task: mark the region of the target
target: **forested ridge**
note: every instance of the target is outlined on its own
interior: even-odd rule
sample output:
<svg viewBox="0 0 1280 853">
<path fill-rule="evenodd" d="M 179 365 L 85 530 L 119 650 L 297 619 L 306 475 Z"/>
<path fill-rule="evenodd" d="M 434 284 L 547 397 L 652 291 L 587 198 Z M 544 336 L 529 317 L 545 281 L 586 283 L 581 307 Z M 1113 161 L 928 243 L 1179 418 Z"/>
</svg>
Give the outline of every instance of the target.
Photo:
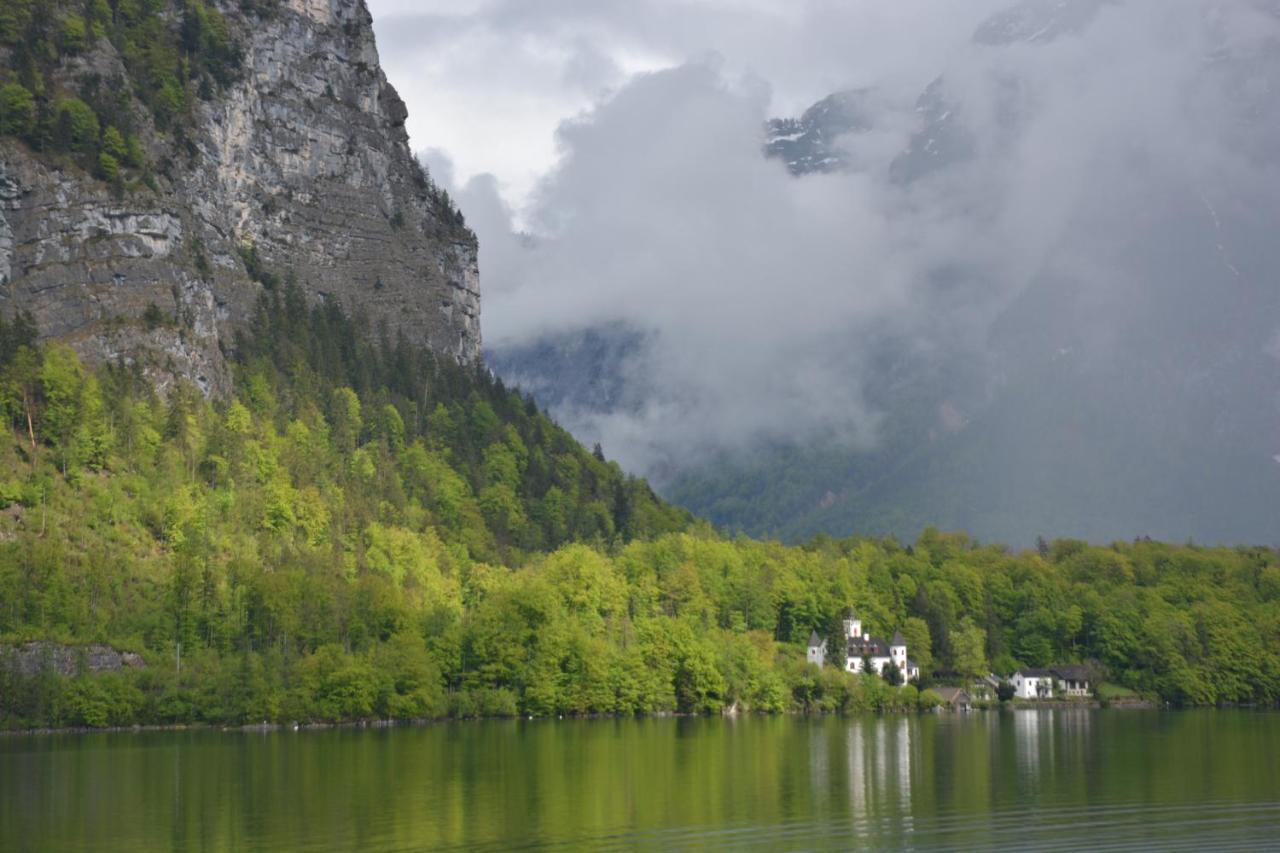
<svg viewBox="0 0 1280 853">
<path fill-rule="evenodd" d="M 929 530 L 909 547 L 889 539 L 816 539 L 803 546 L 722 537 L 578 443 L 527 399 L 490 376 L 379 333 L 332 305 L 308 306 L 296 288 L 275 283 L 234 348 L 235 397 L 213 402 L 182 386 L 162 396 L 126 366 L 87 367 L 64 344 L 38 344 L 35 328 L 22 316 L 0 323 L 0 399 L 7 425 L 0 462 L 0 647 L 41 640 L 70 644 L 103 643 L 142 653 L 146 668 L 63 677 L 50 670 L 28 677 L 0 664 L 0 723 L 3 727 L 313 721 L 491 715 L 751 711 L 912 709 L 929 694 L 806 664 L 802 643 L 816 629 L 839 648 L 840 615 L 853 606 L 874 634 L 902 630 L 927 681 L 954 681 L 1029 665 L 1087 661 L 1112 682 L 1179 704 L 1275 701 L 1280 695 L 1280 557 L 1273 548 L 1207 548 L 1142 541 L 1102 547 L 1063 539 L 1023 553 Z"/>
</svg>

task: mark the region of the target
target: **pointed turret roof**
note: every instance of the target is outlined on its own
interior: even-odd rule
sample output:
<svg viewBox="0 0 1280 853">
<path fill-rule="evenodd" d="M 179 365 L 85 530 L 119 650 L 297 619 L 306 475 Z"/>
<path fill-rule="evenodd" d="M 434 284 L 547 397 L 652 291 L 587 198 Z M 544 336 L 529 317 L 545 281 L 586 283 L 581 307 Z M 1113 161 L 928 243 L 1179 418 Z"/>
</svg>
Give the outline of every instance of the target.
<svg viewBox="0 0 1280 853">
<path fill-rule="evenodd" d="M 813 630 L 808 641 L 808 646 L 811 648 L 821 647 L 822 641 L 818 634 Z"/>
<path fill-rule="evenodd" d="M 905 640 L 900 630 L 897 630 L 893 636 L 890 645 L 893 646 L 905 646 L 906 644 Z"/>
</svg>

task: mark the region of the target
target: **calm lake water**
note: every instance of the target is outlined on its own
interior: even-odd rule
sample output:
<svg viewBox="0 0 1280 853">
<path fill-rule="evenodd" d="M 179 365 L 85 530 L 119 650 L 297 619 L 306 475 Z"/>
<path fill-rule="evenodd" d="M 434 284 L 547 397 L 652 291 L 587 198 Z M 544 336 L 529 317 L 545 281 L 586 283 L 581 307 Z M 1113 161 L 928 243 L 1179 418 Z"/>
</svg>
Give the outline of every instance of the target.
<svg viewBox="0 0 1280 853">
<path fill-rule="evenodd" d="M 849 719 L 749 718 L 458 723 L 413 729 L 255 734 L 203 732 L 0 738 L 0 850 L 100 850 L 281 851 L 469 849 L 845 849 L 849 847 L 935 849 L 1280 849 L 1280 713 L 1225 712 L 1045 711 Z"/>
</svg>

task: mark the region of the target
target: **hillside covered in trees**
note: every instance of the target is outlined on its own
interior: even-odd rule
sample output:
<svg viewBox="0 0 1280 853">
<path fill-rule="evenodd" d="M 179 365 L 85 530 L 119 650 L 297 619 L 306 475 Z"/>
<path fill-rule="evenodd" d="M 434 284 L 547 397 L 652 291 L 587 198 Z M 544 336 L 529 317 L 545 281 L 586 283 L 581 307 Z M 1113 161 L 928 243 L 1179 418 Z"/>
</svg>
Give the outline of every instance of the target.
<svg viewBox="0 0 1280 853">
<path fill-rule="evenodd" d="M 805 665 L 801 644 L 813 629 L 837 639 L 840 614 L 852 605 L 874 632 L 903 631 L 923 672 L 944 679 L 1067 661 L 1093 662 L 1117 682 L 1175 703 L 1274 702 L 1280 695 L 1280 555 L 1268 548 L 1212 549 L 1141 542 L 1103 547 L 1062 540 L 1022 554 L 931 530 L 909 547 L 888 539 L 815 540 L 803 547 L 721 537 L 575 441 L 526 399 L 484 373 L 377 334 L 332 306 L 308 307 L 296 288 L 279 287 L 266 297 L 235 351 L 235 398 L 214 403 L 185 388 L 161 398 L 128 367 L 89 368 L 61 344 L 38 345 L 31 322 L 19 317 L 0 326 L 0 372 L 6 430 L 0 465 L 0 646 L 44 639 L 69 644 L 106 643 L 142 654 L 148 666 L 116 673 L 24 676 L 0 666 L 0 726 L 340 720 L 519 714 L 844 710 L 915 706 L 917 691 Z"/>
</svg>

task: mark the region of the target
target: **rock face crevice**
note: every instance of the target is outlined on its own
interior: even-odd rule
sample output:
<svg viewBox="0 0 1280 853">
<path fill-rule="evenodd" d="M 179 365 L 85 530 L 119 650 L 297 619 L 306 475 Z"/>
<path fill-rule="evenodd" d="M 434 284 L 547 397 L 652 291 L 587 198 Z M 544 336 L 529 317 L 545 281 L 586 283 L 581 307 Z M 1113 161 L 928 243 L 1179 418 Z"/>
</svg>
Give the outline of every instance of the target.
<svg viewBox="0 0 1280 853">
<path fill-rule="evenodd" d="M 283 0 L 271 15 L 248 17 L 237 3 L 218 4 L 244 49 L 243 71 L 235 83 L 195 106 L 191 127 L 180 141 L 155 131 L 143 106 L 135 104 L 134 114 L 156 170 L 153 190 L 141 186 L 121 192 L 66 163 L 50 163 L 14 140 L 0 140 L 0 310 L 30 310 L 45 335 L 70 341 L 86 358 L 138 363 L 161 387 L 180 376 L 216 396 L 230 390 L 224 355 L 235 327 L 250 315 L 263 289 L 245 265 L 248 255 L 280 281 L 294 281 L 313 300 L 336 300 L 393 337 L 400 334 L 461 362 L 477 361 L 482 348 L 476 240 L 412 155 L 404 125 L 407 109 L 380 69 L 371 20 L 363 0 Z M 74 91 L 80 74 L 128 74 L 109 42 L 100 38 L 90 55 L 62 70 L 57 84 Z"/>
</svg>

